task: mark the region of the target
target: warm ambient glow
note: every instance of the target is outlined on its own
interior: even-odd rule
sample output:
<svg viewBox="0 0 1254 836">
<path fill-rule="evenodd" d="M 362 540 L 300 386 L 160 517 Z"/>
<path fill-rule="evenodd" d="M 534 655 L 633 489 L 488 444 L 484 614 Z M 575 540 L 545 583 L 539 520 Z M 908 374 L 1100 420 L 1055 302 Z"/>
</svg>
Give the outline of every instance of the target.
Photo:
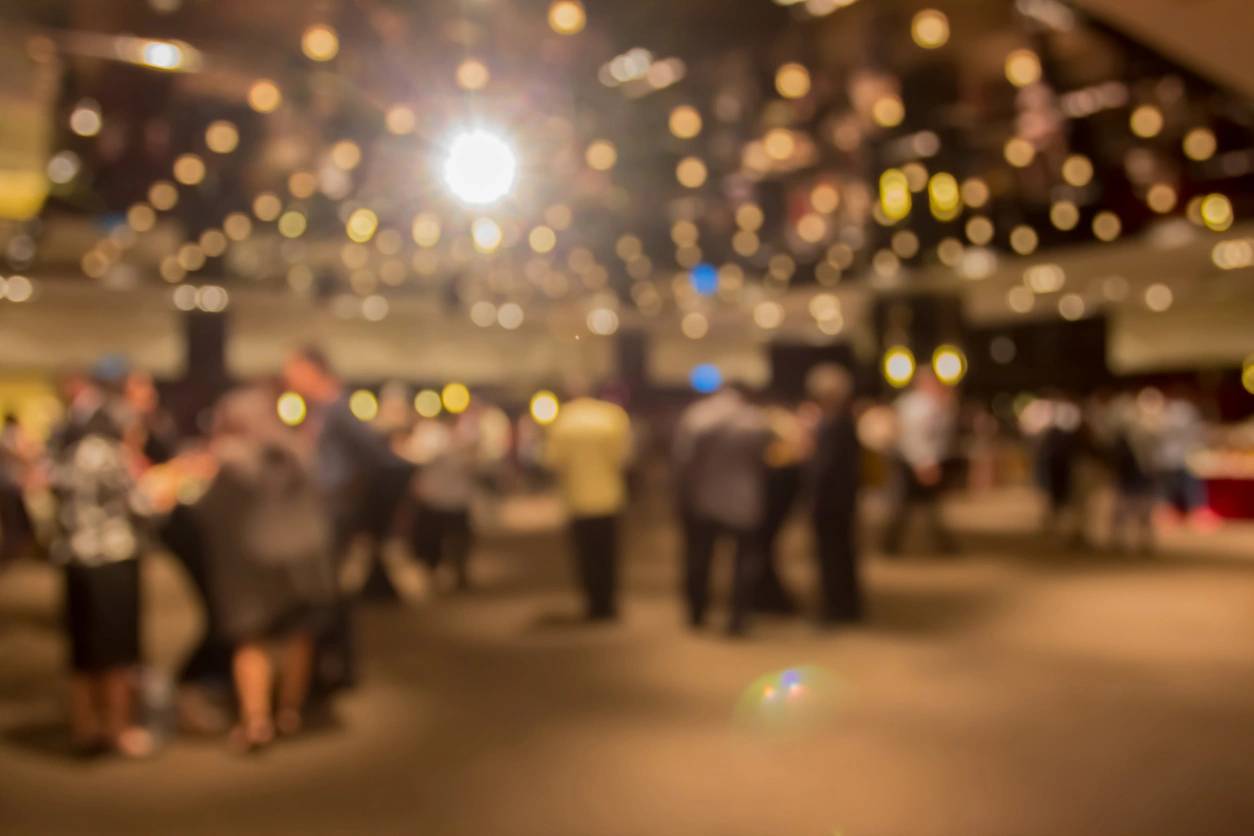
<svg viewBox="0 0 1254 836">
<path fill-rule="evenodd" d="M 450 191 L 462 201 L 471 204 L 488 204 L 496 201 L 508 193 L 514 183 L 517 165 L 513 150 L 502 138 L 486 130 L 476 129 L 459 135 L 452 140 L 443 170 L 443 178 Z"/>
</svg>

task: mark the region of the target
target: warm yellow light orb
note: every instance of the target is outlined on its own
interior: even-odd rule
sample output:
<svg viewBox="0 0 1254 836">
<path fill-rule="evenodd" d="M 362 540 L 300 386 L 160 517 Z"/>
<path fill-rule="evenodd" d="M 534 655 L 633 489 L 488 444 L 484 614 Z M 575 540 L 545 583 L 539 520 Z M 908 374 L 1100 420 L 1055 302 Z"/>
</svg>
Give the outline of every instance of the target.
<svg viewBox="0 0 1254 836">
<path fill-rule="evenodd" d="M 690 139 L 696 137 L 701 132 L 703 125 L 700 113 L 693 107 L 689 105 L 681 105 L 674 108 L 669 115 L 668 125 L 671 133 L 676 137 L 682 139 Z"/>
<path fill-rule="evenodd" d="M 304 399 L 297 393 L 289 391 L 279 396 L 276 403 L 276 412 L 281 422 L 290 427 L 298 426 L 305 420 L 307 409 Z"/>
<path fill-rule="evenodd" d="M 1036 53 L 1028 49 L 1020 49 L 1014 51 L 1007 56 L 1005 67 L 1005 73 L 1007 80 L 1017 87 L 1025 87 L 1035 83 L 1040 80 L 1042 72 L 1040 60 Z"/>
<path fill-rule="evenodd" d="M 600 171 L 607 171 L 613 168 L 617 161 L 618 156 L 616 148 L 610 140 L 598 139 L 588 144 L 585 154 L 585 160 L 590 168 Z"/>
<path fill-rule="evenodd" d="M 887 382 L 895 388 L 902 388 L 908 385 L 913 378 L 916 366 L 914 355 L 909 349 L 902 346 L 896 346 L 888 350 L 883 357 L 882 366 L 882 372 Z"/>
<path fill-rule="evenodd" d="M 950 34 L 949 22 L 947 16 L 935 9 L 924 9 L 914 16 L 911 29 L 914 42 L 923 49 L 936 49 L 942 47 L 948 42 Z"/>
<path fill-rule="evenodd" d="M 221 154 L 228 154 L 235 150 L 238 145 L 239 139 L 238 129 L 232 122 L 225 120 L 217 120 L 210 123 L 206 130 L 205 139 L 207 147 L 213 152 Z"/>
<path fill-rule="evenodd" d="M 359 420 L 365 422 L 373 421 L 377 417 L 379 410 L 378 400 L 374 393 L 365 389 L 358 389 L 351 394 L 349 400 L 349 407 L 352 414 Z"/>
<path fill-rule="evenodd" d="M 443 387 L 441 394 L 441 401 L 445 410 L 453 414 L 459 414 L 463 412 L 469 407 L 471 400 L 470 390 L 462 383 L 450 383 Z"/>
<path fill-rule="evenodd" d="M 534 421 L 541 425 L 548 425 L 553 423 L 557 418 L 560 408 L 559 400 L 553 392 L 542 390 L 533 395 L 530 401 L 529 410 Z"/>
<path fill-rule="evenodd" d="M 556 0 L 549 6 L 548 17 L 549 26 L 554 32 L 564 35 L 574 35 L 583 30 L 586 24 L 586 12 L 582 4 L 576 0 Z"/>
<path fill-rule="evenodd" d="M 932 369 L 937 379 L 946 385 L 953 386 L 960 382 L 965 375 L 967 368 L 967 363 L 964 353 L 954 345 L 942 345 L 935 350 L 932 359 Z"/>
<path fill-rule="evenodd" d="M 791 62 L 780 66 L 776 72 L 775 81 L 776 88 L 780 95 L 789 99 L 799 99 L 808 94 L 811 88 L 811 79 L 809 71 L 802 64 Z"/>
<path fill-rule="evenodd" d="M 694 189 L 701 187 L 706 181 L 708 173 L 705 163 L 699 157 L 689 156 L 680 161 L 676 168 L 676 177 L 679 183 L 687 188 Z"/>
<path fill-rule="evenodd" d="M 313 61 L 324 62 L 332 60 L 339 52 L 339 41 L 337 33 L 332 27 L 322 24 L 315 24 L 304 31 L 301 42 L 302 50 L 306 57 Z"/>
<path fill-rule="evenodd" d="M 442 404 L 440 394 L 431 389 L 422 389 L 416 395 L 414 401 L 414 408 L 418 415 L 425 418 L 433 418 L 439 415 L 442 409 Z"/>
<path fill-rule="evenodd" d="M 277 109 L 282 101 L 282 95 L 280 90 L 274 82 L 268 79 L 260 79 L 251 86 L 247 96 L 249 105 L 252 109 L 260 113 L 270 113 Z"/>
</svg>

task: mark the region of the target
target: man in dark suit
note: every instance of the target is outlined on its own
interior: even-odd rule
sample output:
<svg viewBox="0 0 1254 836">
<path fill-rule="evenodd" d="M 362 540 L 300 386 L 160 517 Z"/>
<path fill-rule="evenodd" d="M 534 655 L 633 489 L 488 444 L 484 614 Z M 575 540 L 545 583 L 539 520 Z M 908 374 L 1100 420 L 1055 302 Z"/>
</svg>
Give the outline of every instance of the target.
<svg viewBox="0 0 1254 836">
<path fill-rule="evenodd" d="M 848 372 L 840 366 L 825 363 L 812 369 L 806 381 L 809 394 L 822 413 L 815 435 L 815 449 L 810 470 L 813 501 L 812 518 L 816 556 L 820 571 L 821 597 L 820 621 L 827 626 L 860 621 L 864 613 L 857 558 L 857 496 L 861 453 L 851 406 L 852 380 Z"/>
</svg>

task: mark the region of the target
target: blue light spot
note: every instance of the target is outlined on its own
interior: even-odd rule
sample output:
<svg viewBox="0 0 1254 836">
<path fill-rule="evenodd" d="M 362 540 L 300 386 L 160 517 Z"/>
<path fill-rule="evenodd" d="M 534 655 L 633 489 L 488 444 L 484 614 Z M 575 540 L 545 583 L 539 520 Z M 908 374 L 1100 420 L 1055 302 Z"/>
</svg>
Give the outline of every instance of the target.
<svg viewBox="0 0 1254 836">
<path fill-rule="evenodd" d="M 801 683 L 801 673 L 795 669 L 787 669 L 781 675 L 781 684 L 786 687 Z"/>
<path fill-rule="evenodd" d="M 690 382 L 693 389 L 700 393 L 712 393 L 716 391 L 722 386 L 723 380 L 722 374 L 718 367 L 712 364 L 701 364 L 694 367 L 690 373 Z"/>
<path fill-rule="evenodd" d="M 691 271 L 690 280 L 693 288 L 699 295 L 710 296 L 716 294 L 718 287 L 718 275 L 717 270 L 712 264 L 706 263 L 697 264 Z"/>
</svg>

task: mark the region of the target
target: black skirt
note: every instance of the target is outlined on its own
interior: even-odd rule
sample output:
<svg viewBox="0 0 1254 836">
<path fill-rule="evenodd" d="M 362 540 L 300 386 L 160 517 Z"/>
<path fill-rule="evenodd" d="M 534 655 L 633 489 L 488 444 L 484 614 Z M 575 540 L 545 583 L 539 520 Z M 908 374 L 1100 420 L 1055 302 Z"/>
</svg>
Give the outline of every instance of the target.
<svg viewBox="0 0 1254 836">
<path fill-rule="evenodd" d="M 92 673 L 139 664 L 140 658 L 140 572 L 137 558 L 94 566 L 68 566 L 65 574 L 66 621 L 70 642 L 72 669 L 78 672 Z"/>
</svg>

